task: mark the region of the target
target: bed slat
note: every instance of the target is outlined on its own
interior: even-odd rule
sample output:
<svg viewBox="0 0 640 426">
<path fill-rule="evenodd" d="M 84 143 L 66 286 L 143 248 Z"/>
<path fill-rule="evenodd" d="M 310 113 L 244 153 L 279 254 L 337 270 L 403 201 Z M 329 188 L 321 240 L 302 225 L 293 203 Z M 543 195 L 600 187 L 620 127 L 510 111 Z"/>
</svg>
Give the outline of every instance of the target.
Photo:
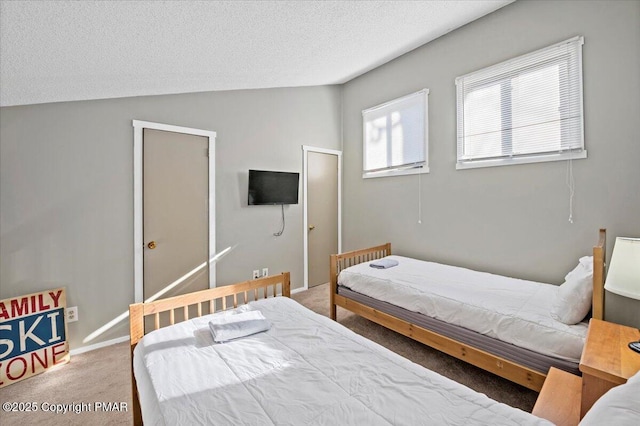
<svg viewBox="0 0 640 426">
<path fill-rule="evenodd" d="M 248 281 L 232 285 L 224 286 L 173 297 L 157 300 L 153 302 L 143 304 L 145 316 L 153 314 L 157 312 L 163 312 L 182 307 L 186 304 L 191 305 L 204 300 L 214 300 L 222 299 L 223 308 L 226 310 L 230 304 L 227 298 L 236 295 L 241 294 L 248 290 L 263 289 L 268 286 L 281 285 L 282 290 L 282 294 L 286 296 L 290 294 L 290 282 L 288 281 L 283 285 L 283 275 L 288 273 L 281 274 Z"/>
</svg>

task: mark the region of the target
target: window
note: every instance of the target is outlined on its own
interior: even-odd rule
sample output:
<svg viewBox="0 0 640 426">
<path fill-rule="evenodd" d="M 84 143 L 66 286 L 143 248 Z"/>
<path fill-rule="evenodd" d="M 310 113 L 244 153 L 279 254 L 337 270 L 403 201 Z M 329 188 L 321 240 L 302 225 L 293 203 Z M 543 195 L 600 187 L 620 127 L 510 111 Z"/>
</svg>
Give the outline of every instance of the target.
<svg viewBox="0 0 640 426">
<path fill-rule="evenodd" d="M 428 172 L 428 127 L 427 123 L 428 109 L 428 89 L 424 89 L 418 92 L 396 99 L 363 111 L 363 178 L 378 177 Z"/>
<path fill-rule="evenodd" d="M 582 37 L 576 37 L 569 40 L 457 78 L 457 169 L 581 158 L 586 158 L 587 154 L 584 148 L 582 98 Z"/>
</svg>

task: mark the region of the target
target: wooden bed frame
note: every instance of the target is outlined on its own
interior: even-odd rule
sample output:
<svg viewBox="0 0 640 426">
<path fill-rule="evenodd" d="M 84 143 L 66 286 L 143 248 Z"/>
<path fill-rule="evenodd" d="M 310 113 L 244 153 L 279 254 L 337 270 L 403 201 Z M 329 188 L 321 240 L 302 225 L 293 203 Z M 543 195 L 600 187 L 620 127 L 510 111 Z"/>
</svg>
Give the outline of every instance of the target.
<svg viewBox="0 0 640 426">
<path fill-rule="evenodd" d="M 336 321 L 337 306 L 347 309 L 361 316 L 408 337 L 490 372 L 531 389 L 539 392 L 547 375 L 540 372 L 458 341 L 411 323 L 348 298 L 337 293 L 337 278 L 339 273 L 347 267 L 385 257 L 391 254 L 391 244 L 387 243 L 379 246 L 334 255 L 330 256 L 330 317 Z M 604 279 L 606 236 L 606 229 L 600 229 L 598 243 L 593 248 L 594 265 L 593 284 L 592 318 L 603 319 L 604 313 Z"/>
<path fill-rule="evenodd" d="M 243 282 L 232 285 L 215 288 L 159 300 L 152 302 L 131 304 L 129 308 L 130 326 L 131 372 L 132 392 L 132 406 L 133 422 L 135 426 L 142 425 L 142 416 L 136 382 L 133 369 L 133 352 L 139 340 L 153 329 L 145 331 L 145 317 L 154 315 L 154 329 L 160 328 L 160 313 L 169 312 L 169 323 L 174 325 L 176 317 L 176 310 L 181 311 L 183 320 L 189 320 L 189 306 L 197 305 L 197 317 L 204 315 L 202 305 L 207 304 L 210 313 L 233 308 L 260 298 L 274 297 L 279 294 L 290 298 L 290 272 L 285 272 L 281 274 Z M 279 284 L 281 288 L 278 294 L 277 288 Z"/>
</svg>

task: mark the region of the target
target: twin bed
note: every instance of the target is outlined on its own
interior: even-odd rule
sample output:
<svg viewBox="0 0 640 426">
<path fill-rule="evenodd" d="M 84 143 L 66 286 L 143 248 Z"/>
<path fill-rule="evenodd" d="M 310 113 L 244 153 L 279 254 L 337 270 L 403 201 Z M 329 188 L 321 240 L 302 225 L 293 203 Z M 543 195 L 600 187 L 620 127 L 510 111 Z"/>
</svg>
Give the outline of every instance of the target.
<svg viewBox="0 0 640 426">
<path fill-rule="evenodd" d="M 133 408 L 134 424 L 216 424 L 372 424 L 549 424 L 544 419 L 498 402 L 413 363 L 347 329 L 331 319 L 315 313 L 289 299 L 290 291 L 289 272 L 278 275 L 147 303 L 130 305 Z M 497 356 L 396 317 L 338 292 L 338 272 L 346 267 L 390 255 L 390 246 L 332 256 L 332 314 L 335 319 L 335 306 L 343 306 L 402 333 L 489 370 L 537 389 L 545 375 L 502 356 Z M 215 343 L 209 330 L 211 318 L 241 313 L 249 310 L 259 310 L 271 325 L 270 330 L 223 343 Z M 604 231 L 594 251 L 595 277 L 604 260 Z M 171 326 L 160 328 L 163 313 L 167 313 Z M 593 316 L 602 316 L 601 300 L 594 307 Z M 197 311 L 197 316 L 191 319 L 189 314 Z M 148 329 L 145 334 L 145 316 Z"/>
<path fill-rule="evenodd" d="M 374 247 L 331 256 L 330 290 L 331 318 L 336 320 L 336 307 L 340 306 L 397 332 L 512 381 L 537 391 L 541 389 L 548 370 L 552 366 L 579 375 L 578 366 L 588 326 L 585 322 L 568 325 L 554 319 L 548 314 L 559 286 L 510 278 L 444 265 L 391 255 L 391 244 Z M 606 233 L 601 228 L 597 244 L 593 247 L 592 272 L 592 296 L 591 317 L 603 319 L 603 294 Z M 382 258 L 396 260 L 399 265 L 386 269 L 369 268 L 370 263 Z"/>
<path fill-rule="evenodd" d="M 497 402 L 460 384 L 422 367 L 355 333 L 326 317 L 315 313 L 289 298 L 289 273 L 143 304 L 130 305 L 134 424 L 172 425 L 176 424 L 257 425 L 311 425 L 315 424 L 382 425 L 452 424 L 541 425 L 550 423 L 523 411 Z M 227 315 L 246 310 L 259 310 L 272 325 L 269 330 L 225 343 L 215 344 L 207 326 L 213 315 Z M 150 316 L 157 327 L 160 323 L 160 312 L 168 311 L 173 321 L 189 316 L 189 306 L 196 305 L 199 312 L 221 306 L 224 300 L 229 310 L 185 320 L 144 334 L 144 316 Z"/>
</svg>

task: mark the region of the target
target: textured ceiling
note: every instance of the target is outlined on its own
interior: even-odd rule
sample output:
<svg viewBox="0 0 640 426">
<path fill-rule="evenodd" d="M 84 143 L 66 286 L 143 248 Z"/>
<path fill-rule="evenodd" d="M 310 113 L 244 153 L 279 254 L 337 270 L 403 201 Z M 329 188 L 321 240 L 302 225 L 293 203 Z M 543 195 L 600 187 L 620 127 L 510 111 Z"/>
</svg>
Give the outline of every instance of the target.
<svg viewBox="0 0 640 426">
<path fill-rule="evenodd" d="M 223 90 L 320 85 L 343 83 L 450 31 L 508 4 L 513 0 L 429 1 L 55 1 L 14 1 L 2 0 L 0 4 L 0 106 L 147 95 Z"/>
</svg>

